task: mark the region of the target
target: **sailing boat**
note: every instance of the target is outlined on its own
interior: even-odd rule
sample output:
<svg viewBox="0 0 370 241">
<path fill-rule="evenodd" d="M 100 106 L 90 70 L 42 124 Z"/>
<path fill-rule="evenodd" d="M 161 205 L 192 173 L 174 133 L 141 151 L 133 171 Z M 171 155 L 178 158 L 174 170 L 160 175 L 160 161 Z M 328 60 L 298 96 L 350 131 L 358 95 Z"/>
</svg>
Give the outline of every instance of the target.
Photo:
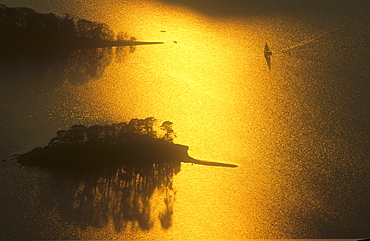
<svg viewBox="0 0 370 241">
<path fill-rule="evenodd" d="M 264 56 L 266 60 L 269 70 L 271 70 L 271 60 L 272 52 L 269 48 L 268 44 L 266 43 L 265 42 L 264 55 Z"/>
</svg>

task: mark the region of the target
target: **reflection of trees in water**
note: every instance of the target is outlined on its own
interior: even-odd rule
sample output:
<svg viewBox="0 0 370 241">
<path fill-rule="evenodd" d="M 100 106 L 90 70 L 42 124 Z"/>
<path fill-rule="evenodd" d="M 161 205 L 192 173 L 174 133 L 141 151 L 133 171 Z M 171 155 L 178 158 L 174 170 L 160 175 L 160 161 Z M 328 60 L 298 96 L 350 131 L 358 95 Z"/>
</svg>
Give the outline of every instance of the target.
<svg viewBox="0 0 370 241">
<path fill-rule="evenodd" d="M 70 53 L 66 60 L 66 64 L 62 74 L 63 74 L 63 80 L 66 80 L 72 83 L 83 83 L 93 78 L 97 78 L 101 77 L 104 72 L 105 68 L 109 66 L 113 61 L 120 62 L 124 62 L 126 57 L 131 53 L 135 52 L 136 46 L 120 46 L 122 47 L 104 48 L 98 48 L 82 49 L 76 50 Z"/>
<path fill-rule="evenodd" d="M 70 52 L 66 60 L 66 64 L 62 74 L 63 76 L 63 80 L 66 80 L 72 83 L 84 83 L 88 81 L 93 78 L 97 78 L 101 77 L 104 72 L 105 68 L 109 66 L 113 61 L 120 62 L 124 62 L 127 55 L 134 52 L 137 46 L 119 46 L 121 47 L 103 48 L 99 48 L 81 49 Z"/>
<path fill-rule="evenodd" d="M 50 83 L 61 84 L 67 81 L 73 84 L 81 84 L 85 83 L 91 79 L 101 77 L 107 67 L 114 61 L 123 62 L 128 54 L 132 53 L 133 47 L 125 46 L 127 47 L 100 48 L 82 49 L 52 55 L 35 57 L 37 56 L 18 58 L 0 58 L 0 71 L 2 74 L 2 80 L 10 82 L 18 82 L 22 80 L 32 83 L 36 86 L 46 82 Z"/>
<path fill-rule="evenodd" d="M 90 227 L 103 228 L 112 223 L 116 232 L 124 231 L 128 227 L 136 227 L 146 231 L 154 226 L 154 219 L 159 218 L 162 228 L 169 228 L 171 225 L 173 209 L 173 201 L 175 193 L 172 186 L 172 179 L 180 170 L 180 164 L 165 163 L 167 164 L 155 164 L 151 166 L 133 167 L 123 167 L 116 168 L 75 172 L 65 172 L 50 171 L 49 179 L 44 185 L 41 190 L 41 203 L 45 202 L 45 206 L 52 208 L 57 207 L 61 219 L 78 227 L 85 228 Z M 152 213 L 153 208 L 151 204 L 152 197 L 155 191 L 162 191 L 164 197 L 163 210 L 156 216 Z M 52 206 L 49 206 L 51 201 Z"/>
<path fill-rule="evenodd" d="M 61 75 L 63 81 L 68 81 L 73 84 L 79 84 L 84 83 L 88 81 L 93 78 L 97 78 L 101 77 L 104 72 L 105 68 L 109 66 L 113 62 L 111 61 L 123 62 L 127 56 L 129 54 L 134 52 L 136 47 L 134 46 L 126 46 L 122 47 L 104 48 L 99 48 L 81 49 L 73 51 L 69 53 L 65 60 L 65 64 L 63 68 Z"/>
<path fill-rule="evenodd" d="M 135 51 L 135 47 L 100 48 L 86 48 L 89 46 L 105 46 L 102 42 L 118 40 L 121 41 L 136 40 L 125 33 L 118 33 L 117 35 L 111 30 L 107 24 L 81 19 L 76 20 L 66 13 L 63 17 L 51 13 L 47 14 L 37 13 L 35 10 L 23 7 L 13 8 L 0 4 L 0 71 L 2 74 L 2 80 L 17 81 L 20 79 L 25 79 L 31 81 L 36 84 L 41 80 L 62 82 L 66 80 L 72 83 L 83 83 L 92 78 L 99 77 L 114 58 L 122 62 L 127 53 Z"/>
<path fill-rule="evenodd" d="M 117 233 L 130 228 L 148 230 L 152 228 L 156 220 L 165 230 L 171 226 L 173 211 L 173 203 L 175 192 L 172 185 L 173 176 L 177 174 L 180 170 L 181 157 L 187 157 L 187 147 L 173 144 L 174 133 L 171 122 L 167 121 L 160 126 L 156 124 L 155 118 L 149 117 L 145 119 L 132 119 L 131 121 L 108 125 L 96 125 L 88 127 L 81 125 L 76 125 L 67 130 L 58 131 L 56 137 L 50 140 L 48 146 L 35 149 L 18 157 L 18 162 L 25 165 L 34 165 L 43 167 L 48 174 L 46 180 L 40 183 L 40 204 L 50 213 L 57 211 L 57 215 L 64 223 L 83 228 L 91 227 L 96 228 L 113 228 Z M 158 202 L 157 197 L 163 198 L 162 202 Z"/>
<path fill-rule="evenodd" d="M 123 62 L 128 54 L 130 53 L 134 53 L 136 49 L 136 45 L 132 45 L 130 46 L 119 46 L 115 48 L 115 60 L 118 62 Z"/>
<path fill-rule="evenodd" d="M 98 49 L 81 49 L 71 52 L 66 60 L 65 66 L 63 72 L 63 79 L 68 81 L 72 83 L 82 83 L 86 82 L 92 78 L 100 77 L 103 73 L 105 68 L 112 62 L 113 56 L 113 52 L 111 48 L 100 48 Z"/>
<path fill-rule="evenodd" d="M 171 143 L 174 136 L 171 122 L 167 121 L 160 126 L 156 126 L 156 121 L 152 116 L 145 119 L 133 119 L 129 122 L 125 122 L 104 126 L 96 125 L 88 127 L 81 125 L 76 125 L 67 130 L 58 131 L 57 136 L 50 141 L 48 146 L 35 149 L 18 157 L 18 162 L 25 165 L 34 165 L 44 167 L 47 171 L 48 177 L 41 185 L 41 205 L 52 210 L 56 207 L 60 218 L 65 222 L 82 228 L 93 227 L 98 228 L 113 227 L 116 232 L 122 231 L 129 227 L 139 228 L 143 230 L 149 230 L 154 224 L 154 219 L 158 218 L 163 228 L 169 228 L 172 222 L 174 191 L 172 185 L 172 179 L 180 170 L 179 154 L 187 156 L 187 147 Z M 157 190 L 164 200 L 159 204 L 152 206 L 152 197 Z M 153 216 L 153 210 L 158 210 L 157 214 Z"/>
</svg>

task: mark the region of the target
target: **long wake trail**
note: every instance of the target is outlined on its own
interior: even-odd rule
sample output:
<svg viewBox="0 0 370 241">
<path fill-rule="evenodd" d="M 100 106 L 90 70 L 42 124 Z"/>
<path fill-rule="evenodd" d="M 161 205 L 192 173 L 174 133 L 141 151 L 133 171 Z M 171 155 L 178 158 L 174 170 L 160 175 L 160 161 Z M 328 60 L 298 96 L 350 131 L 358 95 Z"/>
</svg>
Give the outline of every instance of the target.
<svg viewBox="0 0 370 241">
<path fill-rule="evenodd" d="M 278 52 L 282 52 L 290 50 L 304 45 L 316 40 L 320 38 L 326 34 L 326 32 L 325 32 L 321 34 L 313 38 L 312 38 L 298 42 L 298 43 L 288 47 L 278 50 L 276 51 Z"/>
</svg>

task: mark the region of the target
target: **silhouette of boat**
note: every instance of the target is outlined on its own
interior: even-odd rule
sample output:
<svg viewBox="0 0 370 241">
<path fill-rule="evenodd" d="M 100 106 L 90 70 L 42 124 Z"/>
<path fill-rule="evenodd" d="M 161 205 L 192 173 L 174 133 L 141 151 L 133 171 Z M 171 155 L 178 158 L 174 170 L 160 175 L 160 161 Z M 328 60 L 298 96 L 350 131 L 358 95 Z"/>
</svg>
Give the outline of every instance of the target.
<svg viewBox="0 0 370 241">
<path fill-rule="evenodd" d="M 264 56 L 266 60 L 269 70 L 271 70 L 271 60 L 272 52 L 269 47 L 267 43 L 265 43 L 264 52 Z"/>
</svg>

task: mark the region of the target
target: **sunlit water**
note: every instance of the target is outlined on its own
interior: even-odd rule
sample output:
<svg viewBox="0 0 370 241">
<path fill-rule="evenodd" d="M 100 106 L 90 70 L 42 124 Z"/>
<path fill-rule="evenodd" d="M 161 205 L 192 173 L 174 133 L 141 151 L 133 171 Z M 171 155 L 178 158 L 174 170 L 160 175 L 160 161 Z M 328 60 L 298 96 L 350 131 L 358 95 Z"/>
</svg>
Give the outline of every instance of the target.
<svg viewBox="0 0 370 241">
<path fill-rule="evenodd" d="M 212 239 L 365 237 L 370 235 L 369 158 L 369 106 L 369 27 L 363 23 L 369 19 L 360 12 L 344 11 L 348 15 L 344 20 L 340 14 L 277 14 L 243 17 L 213 18 L 184 7 L 167 5 L 153 1 L 128 2 L 80 1 L 58 1 L 41 4 L 36 1 L 4 1 L 9 6 L 28 6 L 43 12 L 69 13 L 75 16 L 106 22 L 117 31 L 125 30 L 139 39 L 164 41 L 165 45 L 138 46 L 133 53 L 129 48 L 106 50 L 34 60 L 26 58 L 3 62 L 0 93 L 1 127 L 0 153 L 2 159 L 15 152 L 23 152 L 37 146 L 44 146 L 54 136 L 56 131 L 77 124 L 105 124 L 152 116 L 160 121 L 171 120 L 177 135 L 175 142 L 190 146 L 189 154 L 194 158 L 238 164 L 238 168 L 227 168 L 182 164 L 181 170 L 163 184 L 152 187 L 153 194 L 137 192 L 143 200 L 150 199 L 150 215 L 119 222 L 113 207 L 119 203 L 118 193 L 103 185 L 109 178 L 120 183 L 119 175 L 108 174 L 93 181 L 70 180 L 33 168 L 20 168 L 9 163 L 1 164 L 1 213 L 6 213 L 2 218 L 1 237 L 18 239 L 24 236 L 34 239 Z M 273 51 L 271 71 L 267 66 L 262 52 L 266 41 Z M 84 194 L 81 190 L 99 189 L 104 191 Z M 78 214 L 93 218 L 96 222 L 84 220 Z M 164 223 L 163 215 L 167 212 L 171 218 Z M 60 183 L 67 183 L 65 189 L 57 190 Z M 101 196 L 108 195 L 110 201 L 102 202 Z M 136 184 L 128 187 L 136 190 Z M 71 195 L 72 201 L 63 194 Z"/>
</svg>

